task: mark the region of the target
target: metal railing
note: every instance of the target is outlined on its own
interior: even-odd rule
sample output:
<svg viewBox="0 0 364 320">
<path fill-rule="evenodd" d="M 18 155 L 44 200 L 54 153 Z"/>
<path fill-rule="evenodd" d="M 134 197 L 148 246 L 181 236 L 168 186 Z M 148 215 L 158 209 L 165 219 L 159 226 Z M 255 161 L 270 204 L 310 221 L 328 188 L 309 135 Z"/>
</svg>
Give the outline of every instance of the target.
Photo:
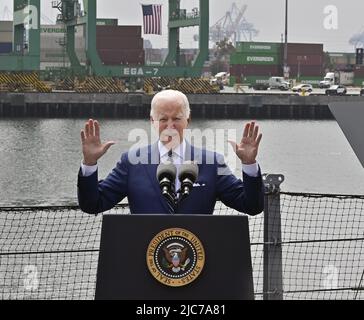
<svg viewBox="0 0 364 320">
<path fill-rule="evenodd" d="M 270 175 L 265 177 L 266 194 L 264 215 L 249 217 L 249 224 L 255 295 L 255 299 L 363 299 L 364 273 L 364 196 L 297 193 L 280 192 L 279 185 L 284 179 L 281 175 Z M 94 299 L 102 217 L 84 214 L 75 205 L 61 207 L 0 207 L 0 299 Z M 214 214 L 233 215 L 239 213 L 225 206 L 221 203 L 217 203 Z M 107 213 L 128 214 L 128 206 L 121 204 Z"/>
</svg>

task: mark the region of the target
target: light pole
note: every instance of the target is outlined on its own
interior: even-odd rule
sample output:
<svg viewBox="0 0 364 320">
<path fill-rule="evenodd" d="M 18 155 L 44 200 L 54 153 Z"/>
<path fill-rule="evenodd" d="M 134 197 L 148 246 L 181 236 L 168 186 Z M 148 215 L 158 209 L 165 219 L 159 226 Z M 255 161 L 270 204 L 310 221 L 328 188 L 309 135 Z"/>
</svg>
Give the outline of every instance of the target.
<svg viewBox="0 0 364 320">
<path fill-rule="evenodd" d="M 288 32 L 288 0 L 285 0 L 285 34 L 284 51 L 284 55 L 283 68 L 284 76 L 286 77 L 287 74 L 289 74 L 287 63 L 288 51 L 288 43 L 287 45 L 288 39 L 287 40 Z M 288 76 L 289 78 L 289 75 Z"/>
</svg>

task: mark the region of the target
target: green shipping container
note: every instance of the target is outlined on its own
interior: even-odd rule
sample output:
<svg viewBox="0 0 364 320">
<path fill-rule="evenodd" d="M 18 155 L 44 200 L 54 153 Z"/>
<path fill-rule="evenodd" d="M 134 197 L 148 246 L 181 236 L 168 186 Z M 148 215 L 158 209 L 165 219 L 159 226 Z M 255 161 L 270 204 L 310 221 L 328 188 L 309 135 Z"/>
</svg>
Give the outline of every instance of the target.
<svg viewBox="0 0 364 320">
<path fill-rule="evenodd" d="M 263 84 L 268 82 L 269 81 L 269 77 L 259 76 L 249 76 L 247 77 L 243 77 L 242 82 L 242 83 L 247 84 L 253 85 L 258 84 Z"/>
<path fill-rule="evenodd" d="M 230 55 L 230 64 L 233 65 L 239 65 L 241 64 L 242 56 L 241 58 L 241 53 L 234 53 Z"/>
<path fill-rule="evenodd" d="M 230 64 L 234 65 L 236 64 L 240 64 L 271 65 L 277 65 L 281 64 L 281 57 L 280 55 L 270 54 L 252 53 L 248 54 L 242 53 L 235 53 L 230 56 Z"/>
<path fill-rule="evenodd" d="M 305 84 L 310 84 L 314 87 L 319 87 L 320 80 L 321 82 L 323 78 L 321 77 L 302 77 L 301 75 L 300 79 L 300 83 Z"/>
<path fill-rule="evenodd" d="M 235 85 L 236 81 L 236 77 L 234 76 L 230 76 L 229 79 L 229 86 L 231 86 L 231 87 Z"/>
<path fill-rule="evenodd" d="M 118 24 L 118 19 L 97 19 L 96 25 L 101 26 L 117 26 Z"/>
<path fill-rule="evenodd" d="M 253 53 L 251 52 L 258 53 L 279 54 L 281 51 L 281 44 L 279 43 L 259 42 L 237 42 L 236 45 L 236 52 L 245 53 Z"/>
<path fill-rule="evenodd" d="M 360 87 L 364 86 L 364 78 L 354 78 L 354 85 Z"/>
<path fill-rule="evenodd" d="M 340 53 L 334 52 L 336 53 L 328 53 L 330 62 L 333 64 L 355 64 L 356 62 L 356 57 L 355 53 Z"/>
</svg>

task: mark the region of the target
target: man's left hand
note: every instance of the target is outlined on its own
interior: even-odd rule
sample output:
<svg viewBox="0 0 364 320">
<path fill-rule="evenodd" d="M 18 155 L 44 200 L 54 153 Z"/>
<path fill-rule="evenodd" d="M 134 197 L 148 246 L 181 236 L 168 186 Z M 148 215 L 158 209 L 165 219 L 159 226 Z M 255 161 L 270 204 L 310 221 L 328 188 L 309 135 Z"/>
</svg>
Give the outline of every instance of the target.
<svg viewBox="0 0 364 320">
<path fill-rule="evenodd" d="M 259 127 L 254 122 L 250 122 L 245 125 L 243 136 L 239 144 L 233 141 L 229 140 L 230 143 L 234 149 L 235 152 L 243 164 L 255 164 L 258 150 L 262 135 L 259 131 Z"/>
</svg>

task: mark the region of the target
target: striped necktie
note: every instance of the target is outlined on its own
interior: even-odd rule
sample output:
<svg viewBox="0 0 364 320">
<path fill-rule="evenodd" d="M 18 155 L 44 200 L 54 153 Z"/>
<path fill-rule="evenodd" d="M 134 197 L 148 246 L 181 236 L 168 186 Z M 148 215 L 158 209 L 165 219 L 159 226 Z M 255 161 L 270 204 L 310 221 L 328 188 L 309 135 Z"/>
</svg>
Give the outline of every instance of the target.
<svg viewBox="0 0 364 320">
<path fill-rule="evenodd" d="M 169 150 L 167 154 L 168 158 L 167 161 L 173 164 L 174 164 L 173 155 L 173 151 L 171 150 Z M 171 214 L 174 214 L 175 212 L 175 204 L 173 204 L 169 201 L 167 201 L 168 207 Z M 177 176 L 176 179 L 174 183 L 174 192 L 176 192 L 177 191 L 177 187 L 176 182 L 178 180 Z"/>
<path fill-rule="evenodd" d="M 174 161 L 176 158 L 177 154 L 171 150 L 169 150 L 168 153 L 168 161 L 169 161 L 176 166 L 177 172 L 175 182 L 175 189 L 177 196 L 178 197 L 179 197 L 179 193 L 176 192 L 180 189 L 181 184 L 178 178 L 180 164 L 178 162 Z"/>
<path fill-rule="evenodd" d="M 170 149 L 168 152 L 168 160 L 172 163 L 174 163 L 173 158 L 173 151 Z"/>
</svg>

